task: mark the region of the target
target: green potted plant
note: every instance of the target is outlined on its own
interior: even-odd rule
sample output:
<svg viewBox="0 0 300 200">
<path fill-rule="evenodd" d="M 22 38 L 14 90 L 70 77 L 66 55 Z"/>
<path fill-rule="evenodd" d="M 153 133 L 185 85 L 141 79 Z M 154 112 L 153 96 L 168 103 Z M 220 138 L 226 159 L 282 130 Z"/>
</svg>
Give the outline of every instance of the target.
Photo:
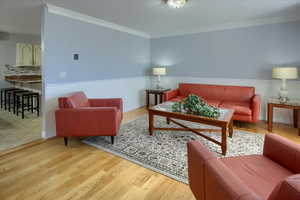
<svg viewBox="0 0 300 200">
<path fill-rule="evenodd" d="M 174 103 L 172 106 L 172 111 L 175 112 L 180 112 L 184 111 L 190 114 L 198 115 L 213 118 L 218 118 L 220 115 L 220 110 L 219 108 L 208 105 L 203 99 L 196 95 L 192 94 L 191 93 L 188 97 L 179 102 Z"/>
</svg>

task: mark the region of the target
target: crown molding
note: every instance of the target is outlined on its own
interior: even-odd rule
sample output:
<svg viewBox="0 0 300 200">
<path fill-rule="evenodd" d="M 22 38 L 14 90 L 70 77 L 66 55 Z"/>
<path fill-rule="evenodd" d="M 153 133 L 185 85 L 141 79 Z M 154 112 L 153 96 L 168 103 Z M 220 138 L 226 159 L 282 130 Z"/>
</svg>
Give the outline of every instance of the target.
<svg viewBox="0 0 300 200">
<path fill-rule="evenodd" d="M 233 22 L 215 25 L 200 26 L 199 28 L 189 31 L 181 31 L 169 33 L 161 34 L 156 34 L 152 35 L 139 31 L 123 26 L 113 23 L 94 17 L 74 11 L 60 7 L 49 4 L 45 4 L 45 6 L 49 12 L 54 14 L 63 16 L 78 20 L 96 25 L 101 26 L 122 32 L 128 33 L 134 35 L 150 39 L 151 38 L 155 39 L 160 38 L 178 36 L 208 32 L 220 31 L 258 26 L 265 25 L 283 23 L 298 21 L 300 21 L 300 16 L 288 16 L 283 18 L 281 17 L 266 18 L 262 19 Z"/>
<path fill-rule="evenodd" d="M 285 23 L 291 22 L 300 21 L 300 16 L 294 17 L 296 16 L 288 16 L 290 17 L 280 18 L 276 17 L 270 18 L 261 19 L 245 21 L 229 23 L 214 25 L 203 26 L 197 29 L 188 32 L 184 32 L 184 31 L 171 34 L 162 34 L 152 35 L 151 39 L 152 38 L 154 39 L 159 38 L 170 37 L 187 35 L 191 34 L 195 34 L 199 33 L 208 32 L 221 31 L 235 29 L 251 27 L 274 24 Z"/>
<path fill-rule="evenodd" d="M 150 39 L 150 35 L 146 33 L 142 32 L 123 26 L 116 24 L 94 17 L 77 12 L 50 4 L 46 4 L 47 11 L 53 14 L 59 15 L 67 17 L 85 22 L 96 25 L 101 26 L 115 30 L 122 32 L 128 33 L 134 35 Z"/>
</svg>

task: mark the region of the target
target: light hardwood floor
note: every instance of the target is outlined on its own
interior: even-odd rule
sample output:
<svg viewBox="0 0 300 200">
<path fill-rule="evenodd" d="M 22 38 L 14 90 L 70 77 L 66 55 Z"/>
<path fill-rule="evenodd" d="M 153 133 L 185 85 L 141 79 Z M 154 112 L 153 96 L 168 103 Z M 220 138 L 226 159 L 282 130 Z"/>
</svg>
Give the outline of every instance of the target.
<svg viewBox="0 0 300 200">
<path fill-rule="evenodd" d="M 82 143 L 76 139 L 71 139 L 70 146 L 64 147 L 62 139 L 55 138 L 21 150 L 8 154 L 0 156 L 0 199 L 19 199 L 23 200 L 48 199 L 54 200 L 67 199 L 130 200 L 193 200 L 194 198 L 188 186 L 160 174 L 134 164 L 118 157 Z M 288 125 L 276 124 L 273 131 L 284 136 L 300 143 L 300 140 L 295 129 Z M 261 122 L 253 125 L 244 124 L 242 129 L 244 130 L 262 133 L 267 133 L 265 122 Z M 125 114 L 124 124 L 146 113 L 146 109 L 139 109 Z"/>
<path fill-rule="evenodd" d="M 14 115 L 12 112 L 4 111 L 5 110 L 0 110 L 0 152 L 5 151 L 10 149 L 36 140 L 41 139 L 42 127 L 42 121 L 41 117 L 37 117 L 36 114 L 27 114 L 26 112 L 25 119 L 23 119 L 19 116 Z"/>
</svg>

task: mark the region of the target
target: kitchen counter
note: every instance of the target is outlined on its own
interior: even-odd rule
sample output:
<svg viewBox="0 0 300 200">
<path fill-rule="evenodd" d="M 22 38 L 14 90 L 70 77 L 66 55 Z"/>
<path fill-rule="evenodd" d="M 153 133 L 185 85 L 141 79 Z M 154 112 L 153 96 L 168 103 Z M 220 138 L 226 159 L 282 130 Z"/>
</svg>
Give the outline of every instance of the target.
<svg viewBox="0 0 300 200">
<path fill-rule="evenodd" d="M 42 92 L 42 83 L 14 83 L 13 86 L 17 88 L 27 90 L 33 92 L 39 93 L 41 96 Z"/>
<path fill-rule="evenodd" d="M 20 67 L 6 66 L 6 68 L 2 73 L 4 77 L 17 76 L 33 76 L 37 75 L 41 76 L 42 74 L 41 68 L 39 67 Z"/>
<path fill-rule="evenodd" d="M 5 80 L 10 81 L 8 82 L 23 83 L 38 83 L 42 82 L 41 77 L 40 75 L 17 75 L 13 76 L 5 76 Z"/>
</svg>

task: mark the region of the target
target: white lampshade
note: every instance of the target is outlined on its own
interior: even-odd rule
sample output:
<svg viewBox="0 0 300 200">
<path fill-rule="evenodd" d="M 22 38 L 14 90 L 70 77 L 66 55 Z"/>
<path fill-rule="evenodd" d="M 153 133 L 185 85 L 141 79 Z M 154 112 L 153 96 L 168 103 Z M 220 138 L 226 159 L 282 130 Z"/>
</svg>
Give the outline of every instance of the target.
<svg viewBox="0 0 300 200">
<path fill-rule="evenodd" d="M 274 67 L 272 71 L 272 77 L 278 79 L 297 79 L 298 77 L 298 71 L 296 67 Z"/>
<path fill-rule="evenodd" d="M 166 75 L 166 68 L 160 67 L 155 67 L 157 68 L 152 68 L 152 71 L 153 75 Z"/>
</svg>

